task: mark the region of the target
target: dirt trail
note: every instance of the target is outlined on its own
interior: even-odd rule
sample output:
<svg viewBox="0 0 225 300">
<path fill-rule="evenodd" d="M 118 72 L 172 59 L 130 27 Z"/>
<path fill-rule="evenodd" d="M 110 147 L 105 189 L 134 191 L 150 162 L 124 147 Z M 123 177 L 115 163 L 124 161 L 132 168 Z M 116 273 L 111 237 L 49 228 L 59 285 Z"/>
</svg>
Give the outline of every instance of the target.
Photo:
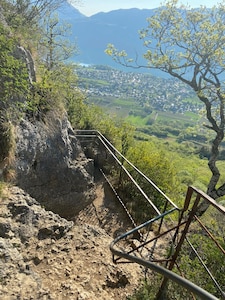
<svg viewBox="0 0 225 300">
<path fill-rule="evenodd" d="M 1 256 L 0 265 L 0 278 L 4 284 L 0 284 L 0 299 L 7 300 L 14 300 L 18 299 L 25 300 L 31 299 L 44 300 L 124 300 L 133 293 L 143 275 L 143 268 L 136 264 L 114 264 L 112 260 L 112 254 L 109 248 L 114 236 L 120 231 L 126 231 L 130 226 L 120 206 L 112 195 L 110 190 L 105 182 L 99 182 L 97 188 L 97 196 L 93 204 L 80 213 L 77 219 L 77 224 L 70 223 L 51 212 L 46 211 L 28 195 L 18 188 L 10 190 L 10 197 L 4 199 L 4 208 L 1 212 L 1 221 L 7 233 L 7 228 L 11 228 L 10 235 L 0 239 L 0 252 Z M 64 225 L 68 225 L 68 231 L 61 232 Z M 22 241 L 26 238 L 26 242 Z"/>
<path fill-rule="evenodd" d="M 116 197 L 106 181 L 100 179 L 97 184 L 96 193 L 96 199 L 88 206 L 84 210 L 80 212 L 78 216 L 76 217 L 75 224 L 78 225 L 88 224 L 98 226 L 105 230 L 107 234 L 114 238 L 119 235 L 127 231 L 132 228 L 131 222 L 128 217 L 119 201 Z"/>
</svg>

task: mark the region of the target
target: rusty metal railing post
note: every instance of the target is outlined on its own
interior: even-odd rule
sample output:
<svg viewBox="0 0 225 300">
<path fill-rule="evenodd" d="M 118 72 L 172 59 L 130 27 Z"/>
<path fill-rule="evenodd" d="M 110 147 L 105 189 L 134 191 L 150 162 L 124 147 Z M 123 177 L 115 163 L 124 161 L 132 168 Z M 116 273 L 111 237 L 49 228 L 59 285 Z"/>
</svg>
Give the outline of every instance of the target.
<svg viewBox="0 0 225 300">
<path fill-rule="evenodd" d="M 180 238 L 178 243 L 175 249 L 175 251 L 172 257 L 168 266 L 168 270 L 172 270 L 177 259 L 183 243 L 188 232 L 189 227 L 197 211 L 199 202 L 200 202 L 201 196 L 202 195 L 196 194 L 196 199 L 190 212 L 183 231 Z M 157 294 L 156 299 L 157 300 L 165 300 L 166 298 L 166 292 L 168 280 L 168 278 L 164 277 L 162 281 L 161 286 Z M 187 192 L 187 195 L 185 200 L 185 204 L 184 206 L 187 211 L 188 208 L 187 201 L 189 205 L 190 203 L 191 197 L 193 192 L 190 187 Z"/>
</svg>

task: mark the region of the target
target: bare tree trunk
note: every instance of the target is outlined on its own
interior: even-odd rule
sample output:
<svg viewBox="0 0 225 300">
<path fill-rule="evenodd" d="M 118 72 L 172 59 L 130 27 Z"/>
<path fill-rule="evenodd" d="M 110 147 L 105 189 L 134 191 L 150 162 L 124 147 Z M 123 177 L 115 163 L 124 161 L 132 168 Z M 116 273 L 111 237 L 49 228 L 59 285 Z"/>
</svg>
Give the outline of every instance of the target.
<svg viewBox="0 0 225 300">
<path fill-rule="evenodd" d="M 205 103 L 207 114 L 207 118 L 211 125 L 206 127 L 216 132 L 216 136 L 213 141 L 212 144 L 210 156 L 208 164 L 210 170 L 212 174 L 211 178 L 209 182 L 207 190 L 207 194 L 215 200 L 221 196 L 225 195 L 225 183 L 222 187 L 218 188 L 217 185 L 219 181 L 220 177 L 220 171 L 216 165 L 219 155 L 219 148 L 224 138 L 224 129 L 225 125 L 224 116 L 224 106 L 223 102 L 224 102 L 223 98 L 219 93 L 218 97 L 220 102 L 219 107 L 220 113 L 219 124 L 218 126 L 217 121 L 212 115 L 212 109 L 210 101 L 204 97 L 199 97 L 201 101 Z M 206 211 L 209 205 L 205 200 L 199 206 L 198 210 L 198 214 L 201 215 Z"/>
</svg>

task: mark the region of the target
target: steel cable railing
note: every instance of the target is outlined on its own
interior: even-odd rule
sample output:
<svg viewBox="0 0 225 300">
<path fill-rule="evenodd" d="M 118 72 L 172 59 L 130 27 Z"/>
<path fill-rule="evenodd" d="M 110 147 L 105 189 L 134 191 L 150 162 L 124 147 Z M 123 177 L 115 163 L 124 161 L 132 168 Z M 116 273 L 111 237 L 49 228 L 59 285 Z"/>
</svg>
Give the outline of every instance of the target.
<svg viewBox="0 0 225 300">
<path fill-rule="evenodd" d="M 94 138 L 100 142 L 103 147 L 104 151 L 106 151 L 112 158 L 114 163 L 120 168 L 133 184 L 146 201 L 159 216 L 164 210 L 165 211 L 169 203 L 170 207 L 178 208 L 176 204 L 172 202 L 172 201 L 159 187 L 144 174 L 125 157 L 98 131 L 92 130 L 76 130 L 76 136 L 80 139 L 85 139 L 85 138 L 89 141 Z M 143 178 L 152 188 L 156 190 L 158 194 L 164 199 L 163 211 L 153 202 L 136 181 L 125 166 L 123 164 L 125 161 L 131 168 L 133 170 Z M 92 157 L 98 164 L 98 157 Z M 104 163 L 104 168 L 107 163 L 107 157 Z M 103 163 L 100 163 L 100 168 L 103 169 L 101 165 Z"/>
<path fill-rule="evenodd" d="M 92 139 L 95 141 L 95 147 L 103 148 L 106 154 L 104 160 L 101 156 L 100 168 L 104 176 L 114 192 L 130 219 L 135 228 L 128 232 L 118 237 L 111 243 L 110 248 L 113 254 L 113 260 L 118 263 L 123 257 L 128 261 L 135 262 L 160 274 L 164 277 L 163 281 L 156 299 L 161 299 L 160 294 L 165 289 L 168 279 L 176 282 L 202 299 L 214 300 L 218 298 L 206 291 L 204 289 L 173 272 L 174 266 L 178 265 L 178 259 L 185 240 L 200 262 L 214 284 L 222 298 L 220 299 L 225 299 L 223 288 L 217 281 L 202 258 L 191 242 L 187 237 L 192 223 L 199 223 L 204 230 L 204 226 L 199 219 L 197 215 L 197 211 L 200 200 L 206 201 L 225 217 L 225 208 L 219 205 L 207 195 L 201 191 L 193 187 L 189 187 L 186 196 L 183 208 L 179 209 L 157 186 L 130 162 L 98 131 L 77 131 L 77 138 L 86 140 L 88 145 Z M 154 212 L 153 218 L 144 222 L 140 223 L 136 221 L 132 211 L 129 207 L 129 202 L 123 200 L 123 194 L 119 195 L 117 188 L 111 182 L 107 173 L 107 169 L 106 164 L 110 166 L 110 171 L 116 165 L 120 171 L 124 173 L 129 180 L 129 184 L 134 186 L 147 205 L 151 206 Z M 133 170 L 139 174 L 145 180 L 147 181 L 164 200 L 163 208 L 156 205 L 139 185 L 124 165 L 124 161 Z M 224 249 L 222 245 L 216 241 L 210 233 L 206 234 L 215 241 L 215 246 L 224 254 Z M 163 249 L 156 245 L 163 239 L 167 243 L 167 247 Z M 175 219 L 173 214 L 177 213 L 177 225 L 174 225 Z M 98 156 L 92 157 L 99 165 Z M 97 154 L 101 153 L 101 149 L 97 149 Z M 196 197 L 193 202 L 192 198 L 195 193 Z M 131 248 L 130 240 L 133 244 Z M 157 254 L 158 251 L 162 257 Z M 164 266 L 158 265 L 163 263 Z"/>
</svg>

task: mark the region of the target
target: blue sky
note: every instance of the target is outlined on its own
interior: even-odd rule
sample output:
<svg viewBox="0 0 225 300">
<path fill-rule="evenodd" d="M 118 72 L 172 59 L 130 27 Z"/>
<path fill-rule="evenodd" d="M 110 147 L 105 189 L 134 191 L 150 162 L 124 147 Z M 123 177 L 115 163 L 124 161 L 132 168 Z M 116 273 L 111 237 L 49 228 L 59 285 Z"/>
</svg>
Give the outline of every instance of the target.
<svg viewBox="0 0 225 300">
<path fill-rule="evenodd" d="M 99 12 L 105 12 L 122 8 L 141 8 L 139 9 L 145 8 L 150 9 L 155 8 L 160 6 L 164 1 L 158 0 L 69 0 L 72 2 L 74 1 L 75 7 L 82 13 L 87 16 L 89 16 Z M 208 0 L 181 0 L 181 3 L 186 4 L 188 3 L 191 7 L 199 7 L 200 5 L 204 5 L 208 7 L 210 7 L 222 1 Z"/>
</svg>

